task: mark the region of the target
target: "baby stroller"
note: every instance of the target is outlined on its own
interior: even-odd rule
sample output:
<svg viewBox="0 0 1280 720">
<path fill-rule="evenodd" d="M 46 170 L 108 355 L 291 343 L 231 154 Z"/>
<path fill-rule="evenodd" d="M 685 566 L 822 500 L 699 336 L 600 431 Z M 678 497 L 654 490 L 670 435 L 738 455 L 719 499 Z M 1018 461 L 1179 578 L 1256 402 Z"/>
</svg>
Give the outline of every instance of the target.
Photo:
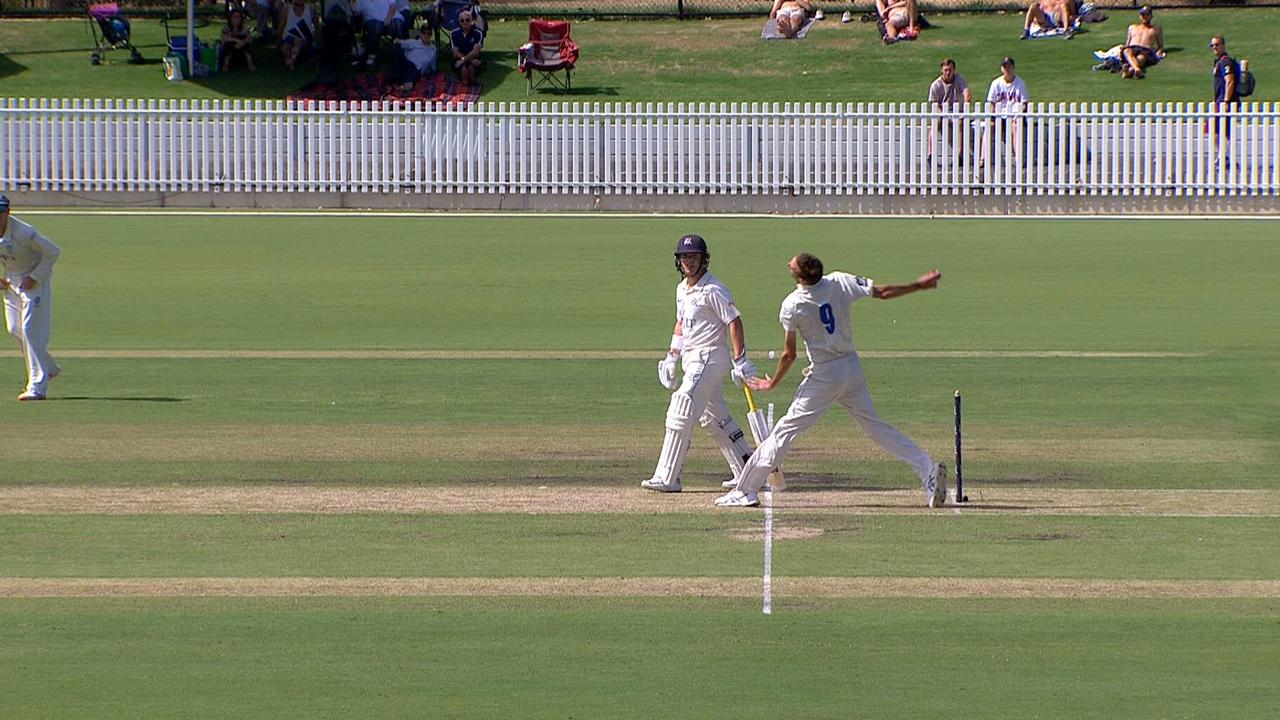
<svg viewBox="0 0 1280 720">
<path fill-rule="evenodd" d="M 117 3 L 101 3 L 88 6 L 89 23 L 95 46 L 91 59 L 91 64 L 100 65 L 106 50 L 126 48 L 130 51 L 129 64 L 141 64 L 143 60 L 141 54 L 130 42 L 131 28 L 128 20 L 123 16 Z"/>
</svg>

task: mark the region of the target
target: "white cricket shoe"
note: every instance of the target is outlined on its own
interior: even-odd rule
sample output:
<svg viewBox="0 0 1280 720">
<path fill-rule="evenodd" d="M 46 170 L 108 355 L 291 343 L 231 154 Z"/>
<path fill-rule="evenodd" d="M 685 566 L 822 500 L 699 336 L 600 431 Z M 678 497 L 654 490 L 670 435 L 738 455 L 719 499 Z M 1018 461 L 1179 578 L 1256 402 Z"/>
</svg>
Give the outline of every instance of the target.
<svg viewBox="0 0 1280 720">
<path fill-rule="evenodd" d="M 734 490 L 718 498 L 713 503 L 719 507 L 753 507 L 759 505 L 759 499 L 757 493 L 745 493 L 738 490 Z"/>
<path fill-rule="evenodd" d="M 655 477 L 644 481 L 640 484 L 642 488 L 659 492 L 670 493 L 679 493 L 682 489 L 681 483 L 678 479 L 671 483 L 664 483 Z"/>
<path fill-rule="evenodd" d="M 925 488 L 927 500 L 927 506 L 931 508 L 942 508 L 946 502 L 947 493 L 946 478 L 947 472 L 945 463 L 939 463 L 934 466 L 933 471 L 926 483 Z"/>
<path fill-rule="evenodd" d="M 17 396 L 17 400 L 21 402 L 36 401 L 41 401 L 46 399 L 46 395 L 40 392 L 31 390 L 26 390 Z"/>
</svg>

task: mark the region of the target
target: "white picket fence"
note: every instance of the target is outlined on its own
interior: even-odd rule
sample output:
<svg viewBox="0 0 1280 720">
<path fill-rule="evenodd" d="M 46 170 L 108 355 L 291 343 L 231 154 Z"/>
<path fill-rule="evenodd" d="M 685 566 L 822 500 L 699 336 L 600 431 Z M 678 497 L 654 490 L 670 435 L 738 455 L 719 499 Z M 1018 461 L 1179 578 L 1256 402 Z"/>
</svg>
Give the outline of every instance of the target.
<svg viewBox="0 0 1280 720">
<path fill-rule="evenodd" d="M 973 195 L 1057 195 L 1276 196 L 1280 191 L 1280 135 L 1277 104 L 1249 104 L 1225 113 L 1204 104 L 1033 104 L 1014 119 L 995 118 L 980 104 L 941 111 L 926 104 L 478 104 L 454 109 L 369 103 L 300 104 L 272 101 L 211 102 L 0 99 L 0 189 L 44 191 L 467 193 L 496 194 Z"/>
</svg>

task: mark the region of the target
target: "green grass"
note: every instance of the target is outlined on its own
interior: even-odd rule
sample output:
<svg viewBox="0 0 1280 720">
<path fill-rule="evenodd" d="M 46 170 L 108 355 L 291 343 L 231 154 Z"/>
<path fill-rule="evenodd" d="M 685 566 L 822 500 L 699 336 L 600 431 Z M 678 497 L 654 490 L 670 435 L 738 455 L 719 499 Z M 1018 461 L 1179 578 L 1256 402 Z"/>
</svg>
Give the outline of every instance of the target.
<svg viewBox="0 0 1280 720">
<path fill-rule="evenodd" d="M 1157 22 L 1163 26 L 1170 55 L 1141 82 L 1127 82 L 1114 75 L 1090 72 L 1093 51 L 1121 43 L 1134 16 L 1120 9 L 1073 40 L 1018 41 L 1023 19 L 1019 14 L 945 14 L 932 17 L 936 28 L 924 32 L 920 41 L 884 47 L 870 24 L 824 21 L 801 42 L 764 42 L 759 39 L 763 18 L 674 21 L 576 21 L 572 33 L 583 49 L 570 100 L 582 102 L 902 102 L 922 100 L 942 58 L 950 55 L 981 100 L 1002 56 L 1013 55 L 1034 100 L 1070 102 L 1203 101 L 1210 98 L 1208 36 L 1225 34 L 1236 57 L 1249 57 L 1255 74 L 1264 80 L 1257 101 L 1272 99 L 1265 81 L 1280 48 L 1272 28 L 1280 21 L 1280 11 L 1267 7 L 1161 11 Z M 91 43 L 86 23 L 80 20 L 5 21 L 0 28 L 0 95 L 13 97 L 282 98 L 311 79 L 309 71 L 285 72 L 276 50 L 256 48 L 261 70 L 174 84 L 164 80 L 159 60 L 164 51 L 164 33 L 157 20 L 141 19 L 134 22 L 134 38 L 151 64 L 127 66 L 124 53 L 114 53 L 110 66 L 94 67 L 87 62 Z M 487 45 L 482 101 L 525 101 L 525 81 L 516 70 L 516 48 L 525 41 L 527 25 L 523 20 L 493 23 Z M 197 33 L 209 40 L 218 30 L 207 26 Z M 544 93 L 537 100 L 562 100 L 562 96 Z"/>
<path fill-rule="evenodd" d="M 15 715 L 33 718 L 153 717 L 183 715 L 207 717 L 676 717 L 735 718 L 882 717 L 1137 718 L 1266 716 L 1280 701 L 1272 671 L 1280 661 L 1280 631 L 1274 602 L 1244 601 L 957 601 L 891 600 L 823 602 L 800 612 L 763 618 L 750 601 L 644 600 L 487 601 L 447 598 L 426 600 L 290 600 L 16 601 L 0 606 L 0 634 L 10 671 L 0 675 L 0 696 Z"/>
<path fill-rule="evenodd" d="M 262 515 L 12 516 L 0 521 L 0 577 L 547 577 L 752 577 L 760 573 L 760 540 L 731 539 L 737 532 L 762 537 L 759 517 L 732 513 L 712 515 L 663 514 L 657 504 L 653 514 L 522 515 L 516 514 L 411 516 L 365 515 Z M 818 515 L 787 509 L 789 498 L 778 496 L 780 526 L 821 530 L 821 535 L 801 541 L 779 541 L 774 554 L 778 577 L 944 577 L 1193 580 L 1265 580 L 1280 577 L 1280 543 L 1273 518 L 968 517 L 897 517 Z M 946 552 L 922 552 L 921 539 Z"/>
<path fill-rule="evenodd" d="M 691 230 L 709 238 L 713 269 L 735 293 L 757 361 L 780 341 L 776 308 L 791 286 L 783 264 L 792 253 L 810 249 L 835 268 L 898 283 L 937 265 L 945 272 L 941 291 L 854 306 L 854 332 L 880 413 L 942 458 L 951 454 L 951 392 L 964 389 L 969 493 L 1007 489 L 1275 489 L 1280 448 L 1274 223 L 1263 221 L 880 220 L 768 218 L 194 216 L 114 217 L 58 213 L 27 216 L 64 248 L 55 276 L 54 350 L 446 350 L 458 356 L 429 359 L 98 357 L 66 354 L 49 403 L 4 405 L 0 433 L 9 441 L 0 491 L 118 487 L 416 488 L 429 501 L 435 488 L 589 488 L 630 494 L 654 466 L 667 399 L 652 369 L 672 329 L 673 240 Z M 786 465 L 797 489 L 777 496 L 779 526 L 823 531 L 775 544 L 776 614 L 763 618 L 757 598 L 7 598 L 0 605 L 0 717 L 991 717 L 1262 717 L 1278 703 L 1276 599 L 832 599 L 785 593 L 788 577 L 1061 578 L 1072 580 L 1274 581 L 1280 574 L 1275 517 L 1068 517 L 1010 514 L 877 515 L 804 512 L 786 504 L 835 489 L 914 488 L 911 471 L 873 447 L 848 419 L 833 413 L 797 443 Z M 517 578 L 759 578 L 760 544 L 734 535 L 760 531 L 760 513 L 669 513 L 658 496 L 646 512 L 559 514 L 27 514 L 0 507 L 0 581 L 70 578 L 327 577 Z M 1189 353 L 1170 357 L 874 357 L 875 351 L 1072 350 Z M 684 480 L 709 501 L 725 465 L 699 432 Z M 618 359 L 474 359 L 475 351 L 641 351 Z M 11 351 L 0 362 L 16 394 L 22 365 Z M 769 399 L 786 406 L 799 373 Z M 740 414 L 742 398 L 726 386 L 730 407 Z"/>
</svg>

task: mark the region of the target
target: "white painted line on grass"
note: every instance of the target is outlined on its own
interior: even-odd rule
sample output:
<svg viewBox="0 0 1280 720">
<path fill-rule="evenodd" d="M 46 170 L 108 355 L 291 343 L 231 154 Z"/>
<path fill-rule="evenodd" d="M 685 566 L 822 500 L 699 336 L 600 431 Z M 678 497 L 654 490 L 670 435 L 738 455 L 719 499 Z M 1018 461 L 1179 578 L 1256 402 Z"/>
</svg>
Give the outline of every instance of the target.
<svg viewBox="0 0 1280 720">
<path fill-rule="evenodd" d="M 763 582 L 763 603 L 762 612 L 766 615 L 772 615 L 772 589 L 771 585 L 772 567 L 773 508 L 772 503 L 772 491 L 765 491 L 764 530 L 764 559 Z"/>
</svg>

